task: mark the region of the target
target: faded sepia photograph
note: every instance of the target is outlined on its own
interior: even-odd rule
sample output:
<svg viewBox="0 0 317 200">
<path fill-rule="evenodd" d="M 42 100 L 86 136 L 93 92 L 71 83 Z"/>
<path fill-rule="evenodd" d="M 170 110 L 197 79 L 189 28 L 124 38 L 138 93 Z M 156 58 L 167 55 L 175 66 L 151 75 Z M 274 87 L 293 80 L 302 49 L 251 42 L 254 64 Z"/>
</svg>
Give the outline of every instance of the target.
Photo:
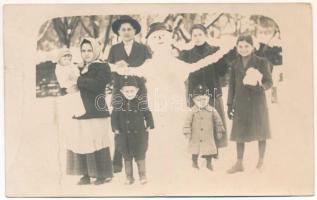
<svg viewBox="0 0 317 200">
<path fill-rule="evenodd" d="M 11 197 L 121 197 L 192 196 L 271 196 L 314 195 L 313 53 L 312 42 L 312 14 L 310 4 L 286 3 L 282 4 L 124 4 L 4 5 L 5 140 L 6 196 Z"/>
</svg>

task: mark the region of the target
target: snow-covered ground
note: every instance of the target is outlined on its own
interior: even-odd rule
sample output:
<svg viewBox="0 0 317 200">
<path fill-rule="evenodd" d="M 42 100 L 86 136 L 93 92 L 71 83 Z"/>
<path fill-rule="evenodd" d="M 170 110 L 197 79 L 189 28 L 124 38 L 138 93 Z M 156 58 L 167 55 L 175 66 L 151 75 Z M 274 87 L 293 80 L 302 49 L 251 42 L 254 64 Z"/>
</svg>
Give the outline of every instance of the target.
<svg viewBox="0 0 317 200">
<path fill-rule="evenodd" d="M 167 128 L 151 131 L 149 150 L 147 156 L 147 173 L 149 181 L 147 185 L 141 185 L 137 182 L 131 186 L 124 185 L 125 177 L 124 173 L 116 174 L 111 182 L 100 186 L 91 185 L 85 186 L 76 185 L 79 177 L 66 175 L 65 170 L 66 153 L 65 146 L 65 138 L 57 129 L 56 107 L 57 103 L 56 97 L 36 99 L 36 108 L 32 114 L 32 121 L 26 130 L 17 137 L 16 148 L 10 147 L 10 157 L 6 158 L 7 173 L 6 182 L 10 186 L 7 195 L 13 190 L 19 194 L 30 196 L 102 196 L 175 195 L 259 195 L 298 194 L 305 192 L 312 182 L 311 178 L 307 179 L 307 173 L 311 172 L 313 166 L 310 166 L 312 147 L 310 143 L 306 145 L 297 143 L 303 141 L 302 137 L 311 137 L 310 133 L 304 133 L 301 129 L 302 124 L 299 123 L 293 111 L 288 109 L 290 104 L 286 81 L 279 85 L 278 92 L 279 104 L 269 104 L 272 133 L 272 139 L 268 141 L 267 151 L 264 170 L 260 171 L 255 170 L 258 155 L 256 142 L 247 144 L 245 156 L 245 172 L 232 175 L 226 174 L 226 170 L 235 162 L 235 143 L 229 142 L 228 147 L 221 149 L 219 159 L 213 162 L 214 168 L 213 172 L 206 170 L 204 159 L 200 159 L 200 170 L 196 170 L 191 167 L 191 156 L 187 152 L 187 142 L 182 133 Z M 226 102 L 227 88 L 224 88 L 224 102 Z M 231 121 L 227 121 L 229 131 L 231 127 Z M 167 122 L 175 125 L 176 119 Z M 137 170 L 135 165 L 135 175 L 137 178 Z M 113 143 L 110 151 L 113 153 Z"/>
</svg>

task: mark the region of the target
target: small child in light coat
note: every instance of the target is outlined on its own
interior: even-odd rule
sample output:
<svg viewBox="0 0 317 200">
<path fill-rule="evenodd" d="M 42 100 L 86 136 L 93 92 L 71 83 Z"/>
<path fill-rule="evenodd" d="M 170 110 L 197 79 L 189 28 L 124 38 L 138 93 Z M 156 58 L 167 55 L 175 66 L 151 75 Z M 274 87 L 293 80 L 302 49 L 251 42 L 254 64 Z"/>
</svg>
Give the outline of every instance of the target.
<svg viewBox="0 0 317 200">
<path fill-rule="evenodd" d="M 198 159 L 199 155 L 205 158 L 207 162 L 207 168 L 212 171 L 213 170 L 212 161 L 212 157 L 216 157 L 218 153 L 217 144 L 216 146 L 217 140 L 220 140 L 225 130 L 221 119 L 216 109 L 208 104 L 210 96 L 209 91 L 207 87 L 202 85 L 198 85 L 194 90 L 192 98 L 193 98 L 194 105 L 191 110 L 188 114 L 185 122 L 183 131 L 185 135 L 189 140 L 188 150 L 192 155 L 192 166 L 197 169 L 199 169 L 198 163 Z"/>
</svg>

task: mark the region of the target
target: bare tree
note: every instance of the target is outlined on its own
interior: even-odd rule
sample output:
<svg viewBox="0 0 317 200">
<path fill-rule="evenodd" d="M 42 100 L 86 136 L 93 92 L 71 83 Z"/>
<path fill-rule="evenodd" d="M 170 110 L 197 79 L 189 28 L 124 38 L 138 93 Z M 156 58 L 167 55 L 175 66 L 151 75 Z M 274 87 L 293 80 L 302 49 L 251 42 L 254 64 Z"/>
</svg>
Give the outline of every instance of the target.
<svg viewBox="0 0 317 200">
<path fill-rule="evenodd" d="M 79 22 L 80 18 L 81 17 L 65 17 L 63 18 L 56 18 L 52 20 L 54 27 L 55 31 L 56 31 L 58 36 L 60 40 L 65 46 L 69 48 L 70 47 L 71 39 Z"/>
<path fill-rule="evenodd" d="M 107 45 L 108 45 L 110 38 L 110 32 L 113 19 L 113 15 L 110 15 L 109 17 L 109 21 L 108 25 L 106 29 L 105 36 L 104 44 L 102 50 L 102 52 L 104 52 Z"/>
</svg>

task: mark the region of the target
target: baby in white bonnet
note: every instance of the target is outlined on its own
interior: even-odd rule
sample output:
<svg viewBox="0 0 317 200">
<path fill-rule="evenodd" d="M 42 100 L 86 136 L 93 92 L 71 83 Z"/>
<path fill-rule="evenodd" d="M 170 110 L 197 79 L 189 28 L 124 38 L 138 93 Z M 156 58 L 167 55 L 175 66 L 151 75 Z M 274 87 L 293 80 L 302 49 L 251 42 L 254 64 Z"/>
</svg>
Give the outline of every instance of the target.
<svg viewBox="0 0 317 200">
<path fill-rule="evenodd" d="M 73 93 L 78 92 L 77 84 L 77 80 L 80 74 L 79 71 L 78 67 L 72 63 L 72 55 L 69 49 L 65 48 L 61 49 L 57 57 L 57 63 L 56 67 L 55 72 L 57 79 L 58 82 L 61 88 L 65 90 L 66 93 Z"/>
</svg>

